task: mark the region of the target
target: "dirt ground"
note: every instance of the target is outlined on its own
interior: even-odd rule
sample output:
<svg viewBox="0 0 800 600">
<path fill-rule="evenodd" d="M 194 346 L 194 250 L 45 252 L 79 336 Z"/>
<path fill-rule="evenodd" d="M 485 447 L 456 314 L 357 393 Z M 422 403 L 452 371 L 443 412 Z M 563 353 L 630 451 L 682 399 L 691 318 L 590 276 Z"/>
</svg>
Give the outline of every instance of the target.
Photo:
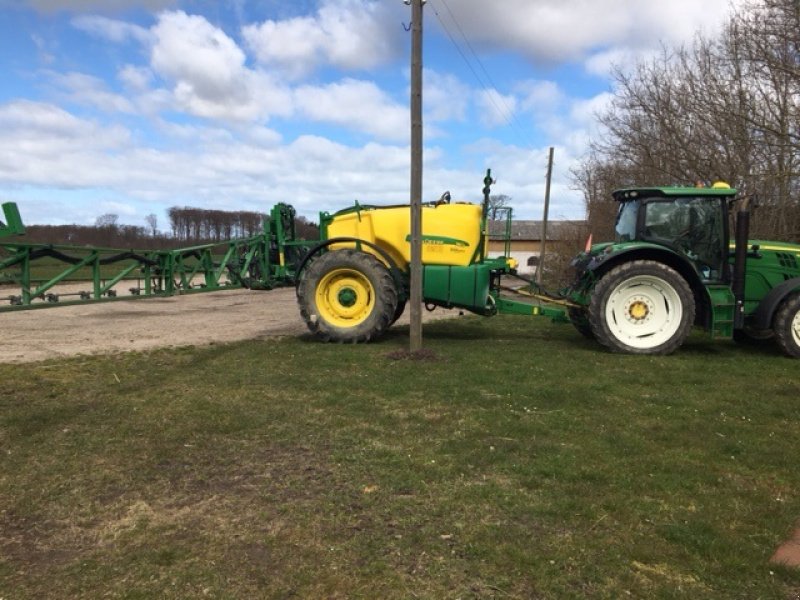
<svg viewBox="0 0 800 600">
<path fill-rule="evenodd" d="M 0 363 L 22 363 L 83 354 L 99 354 L 177 346 L 198 345 L 282 336 L 294 336 L 308 333 L 297 306 L 294 288 L 282 288 L 269 291 L 255 291 L 239 289 L 170 297 L 95 303 L 0 313 Z M 423 320 L 457 316 L 459 311 L 438 309 L 431 313 L 423 311 Z M 408 308 L 395 326 L 408 324 Z"/>
</svg>

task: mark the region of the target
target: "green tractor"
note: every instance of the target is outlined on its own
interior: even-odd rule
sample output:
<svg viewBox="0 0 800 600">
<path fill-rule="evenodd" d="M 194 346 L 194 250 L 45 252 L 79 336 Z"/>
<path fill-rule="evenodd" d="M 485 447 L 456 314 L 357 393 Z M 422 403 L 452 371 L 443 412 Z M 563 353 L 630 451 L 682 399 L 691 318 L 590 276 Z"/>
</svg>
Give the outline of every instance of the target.
<svg viewBox="0 0 800 600">
<path fill-rule="evenodd" d="M 515 261 L 508 256 L 487 257 L 487 212 L 491 174 L 486 176 L 483 205 L 449 202 L 449 196 L 422 206 L 423 298 L 427 307 L 461 308 L 486 317 L 495 314 L 545 315 L 560 321 L 571 321 L 582 334 L 593 338 L 612 351 L 633 354 L 669 354 L 681 346 L 695 325 L 707 330 L 713 338 L 746 340 L 772 338 L 788 356 L 800 357 L 800 245 L 748 240 L 750 208 L 743 201 L 736 215 L 736 233 L 732 240 L 729 222 L 737 191 L 721 183 L 709 188 L 680 187 L 632 188 L 614 192 L 619 205 L 615 241 L 595 245 L 574 259 L 577 275 L 573 285 L 557 294 L 549 293 L 529 279 L 523 288 L 510 288 L 502 284 L 503 277 L 518 277 Z M 400 316 L 408 298 L 409 262 L 409 206 L 358 206 L 321 217 L 322 241 L 312 248 L 298 268 L 298 298 L 301 314 L 311 331 L 323 341 L 360 342 L 376 339 Z"/>
<path fill-rule="evenodd" d="M 786 355 L 800 358 L 800 245 L 748 240 L 750 212 L 748 202 L 742 199 L 736 215 L 736 232 L 732 239 L 728 224 L 737 191 L 723 184 L 716 184 L 711 188 L 632 188 L 615 192 L 614 197 L 620 203 L 613 242 L 596 245 L 574 260 L 579 275 L 568 295 L 575 305 L 568 314 L 578 330 L 593 337 L 612 351 L 643 354 L 668 354 L 682 345 L 693 326 L 703 327 L 714 338 L 745 340 L 773 338 Z"/>
</svg>

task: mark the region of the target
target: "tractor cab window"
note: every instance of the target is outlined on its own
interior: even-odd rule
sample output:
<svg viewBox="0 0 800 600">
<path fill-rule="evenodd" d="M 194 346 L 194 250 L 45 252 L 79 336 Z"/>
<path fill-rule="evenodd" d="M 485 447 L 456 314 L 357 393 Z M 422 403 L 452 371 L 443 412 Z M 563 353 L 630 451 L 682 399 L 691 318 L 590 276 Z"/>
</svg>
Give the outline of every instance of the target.
<svg viewBox="0 0 800 600">
<path fill-rule="evenodd" d="M 722 201 L 717 199 L 682 197 L 680 198 L 659 198 L 646 201 L 645 206 L 643 239 L 666 245 L 682 253 L 694 263 L 702 278 L 706 280 L 722 280 L 726 260 Z"/>
<path fill-rule="evenodd" d="M 632 241 L 636 239 L 637 222 L 640 203 L 640 200 L 629 200 L 621 203 L 616 221 L 615 230 L 615 241 L 618 243 Z"/>
</svg>

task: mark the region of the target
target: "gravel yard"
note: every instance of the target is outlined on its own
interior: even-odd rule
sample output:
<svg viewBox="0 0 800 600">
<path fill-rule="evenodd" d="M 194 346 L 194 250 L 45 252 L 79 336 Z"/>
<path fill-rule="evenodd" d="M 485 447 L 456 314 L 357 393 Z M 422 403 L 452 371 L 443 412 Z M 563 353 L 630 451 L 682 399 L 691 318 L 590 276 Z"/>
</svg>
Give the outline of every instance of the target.
<svg viewBox="0 0 800 600">
<path fill-rule="evenodd" d="M 95 354 L 145 350 L 162 347 L 210 344 L 271 337 L 304 335 L 309 332 L 300 317 L 293 287 L 268 291 L 254 291 L 242 289 L 126 301 L 104 302 L 0 313 L 0 363 L 19 363 L 84 354 Z M 423 311 L 424 320 L 456 316 L 459 311 L 438 309 L 431 313 Z M 408 323 L 408 309 L 395 326 Z"/>
</svg>

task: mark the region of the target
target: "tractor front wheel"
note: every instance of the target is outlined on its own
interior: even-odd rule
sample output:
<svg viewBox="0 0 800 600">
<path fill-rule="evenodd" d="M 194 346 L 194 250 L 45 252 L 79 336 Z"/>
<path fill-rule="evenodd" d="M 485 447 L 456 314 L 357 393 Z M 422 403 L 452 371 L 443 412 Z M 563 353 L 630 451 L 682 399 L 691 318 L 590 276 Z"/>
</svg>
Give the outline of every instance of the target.
<svg viewBox="0 0 800 600">
<path fill-rule="evenodd" d="M 350 249 L 345 249 L 326 253 L 311 262 L 302 274 L 297 289 L 297 293 L 301 314 L 309 329 L 321 340 L 342 343 L 352 343 L 367 342 L 380 336 L 390 326 L 398 304 L 398 296 L 394 282 L 387 268 L 373 255 Z"/>
<path fill-rule="evenodd" d="M 800 293 L 794 293 L 783 301 L 775 315 L 773 327 L 774 325 L 775 338 L 779 346 L 785 354 L 791 357 L 800 358 Z"/>
<path fill-rule="evenodd" d="M 589 305 L 589 319 L 595 338 L 612 351 L 633 354 L 668 354 L 680 347 L 689 334 L 695 318 L 695 305 L 693 293 L 685 279 L 669 266 L 655 261 L 637 260 L 617 266 L 604 275 L 594 288 Z"/>
</svg>

